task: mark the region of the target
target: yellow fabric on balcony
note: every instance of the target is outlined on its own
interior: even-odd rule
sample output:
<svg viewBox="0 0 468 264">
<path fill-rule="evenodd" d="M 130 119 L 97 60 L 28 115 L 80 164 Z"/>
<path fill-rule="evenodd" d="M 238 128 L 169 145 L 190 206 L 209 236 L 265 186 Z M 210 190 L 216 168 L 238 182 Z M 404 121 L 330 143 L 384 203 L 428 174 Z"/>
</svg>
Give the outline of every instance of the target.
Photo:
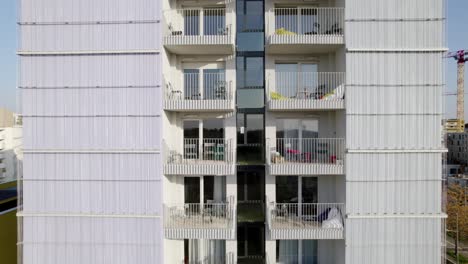
<svg viewBox="0 0 468 264">
<path fill-rule="evenodd" d="M 271 99 L 276 100 L 284 100 L 288 98 L 284 96 L 279 93 L 275 92 L 270 92 Z"/>
<path fill-rule="evenodd" d="M 280 28 L 278 29 L 274 32 L 278 35 L 297 35 L 297 33 L 290 31 L 289 31 L 284 28 Z"/>
</svg>

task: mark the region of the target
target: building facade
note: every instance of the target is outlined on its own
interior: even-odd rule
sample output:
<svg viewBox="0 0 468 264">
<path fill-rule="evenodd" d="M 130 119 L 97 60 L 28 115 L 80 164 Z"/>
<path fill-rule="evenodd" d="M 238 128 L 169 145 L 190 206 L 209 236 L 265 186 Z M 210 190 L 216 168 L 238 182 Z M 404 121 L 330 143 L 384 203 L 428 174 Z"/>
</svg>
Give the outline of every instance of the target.
<svg viewBox="0 0 468 264">
<path fill-rule="evenodd" d="M 449 164 L 457 164 L 466 166 L 468 163 L 468 135 L 467 131 L 462 133 L 447 133 L 447 148 L 448 150 L 447 161 Z"/>
<path fill-rule="evenodd" d="M 445 150 L 442 139 L 445 35 L 445 4 L 443 0 L 327 0 L 305 1 L 267 0 L 160 0 L 79 1 L 50 0 L 44 1 L 22 0 L 19 15 L 19 88 L 22 95 L 25 145 L 20 220 L 20 262 L 25 263 L 237 263 L 441 263 L 443 255 L 442 154 Z"/>
</svg>

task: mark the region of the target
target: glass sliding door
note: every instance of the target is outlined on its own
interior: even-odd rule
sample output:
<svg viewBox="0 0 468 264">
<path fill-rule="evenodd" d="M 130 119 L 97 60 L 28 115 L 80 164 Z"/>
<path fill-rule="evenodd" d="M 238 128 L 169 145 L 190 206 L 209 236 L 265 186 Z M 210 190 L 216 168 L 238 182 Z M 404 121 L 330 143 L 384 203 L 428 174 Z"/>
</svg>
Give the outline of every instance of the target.
<svg viewBox="0 0 468 264">
<path fill-rule="evenodd" d="M 303 221 L 310 221 L 317 220 L 318 215 L 322 213 L 318 211 L 322 208 L 317 204 L 318 200 L 318 185 L 316 177 L 305 177 L 300 177 L 301 187 L 301 192 L 300 196 L 301 204 L 298 214 Z"/>
<path fill-rule="evenodd" d="M 214 203 L 221 203 L 226 201 L 226 177 L 224 176 L 204 176 L 203 179 L 203 199 L 205 204 Z"/>
<path fill-rule="evenodd" d="M 298 34 L 311 35 L 320 34 L 320 28 L 321 26 L 317 18 L 317 11 L 319 11 L 315 8 L 307 7 L 299 7 L 298 15 L 299 13 L 298 21 L 299 25 Z"/>
<path fill-rule="evenodd" d="M 302 240 L 302 264 L 318 264 L 318 241 L 316 240 Z"/>
<path fill-rule="evenodd" d="M 318 244 L 317 240 L 277 240 L 276 245 L 276 264 L 318 264 L 317 244 Z"/>
<path fill-rule="evenodd" d="M 204 14 L 203 20 L 204 28 L 204 35 L 224 35 L 228 33 L 227 31 L 225 19 L 226 18 L 225 9 L 205 9 L 203 10 Z"/>
<path fill-rule="evenodd" d="M 225 263 L 226 259 L 226 249 L 225 240 L 213 240 L 191 239 L 184 239 L 184 264 L 212 264 Z"/>
<path fill-rule="evenodd" d="M 201 99 L 200 82 L 200 80 L 199 69 L 184 69 L 184 96 L 185 100 L 197 100 Z"/>
<path fill-rule="evenodd" d="M 318 149 L 319 147 L 317 143 L 314 139 L 318 138 L 318 120 L 314 119 L 277 119 L 276 126 L 277 129 L 276 134 L 276 146 L 277 152 L 289 162 L 312 162 L 318 153 Z"/>
<path fill-rule="evenodd" d="M 184 31 L 185 35 L 190 35 L 188 36 L 195 35 L 200 35 L 200 17 L 201 9 L 188 9 L 183 11 L 184 17 Z"/>
<path fill-rule="evenodd" d="M 225 77 L 225 69 L 203 69 L 203 99 L 208 100 L 223 100 L 227 99 L 228 94 Z"/>
<path fill-rule="evenodd" d="M 276 244 L 276 262 L 279 264 L 298 264 L 299 262 L 299 241 L 297 240 L 278 240 Z"/>
<path fill-rule="evenodd" d="M 301 190 L 302 188 L 302 203 L 317 203 L 318 201 L 318 181 L 316 177 L 301 177 L 302 185 Z"/>
<path fill-rule="evenodd" d="M 275 65 L 276 87 L 275 92 L 284 97 L 296 99 L 311 99 L 314 93 L 318 83 L 318 65 L 314 63 L 279 63 Z"/>
<path fill-rule="evenodd" d="M 201 200 L 200 187 L 200 178 L 198 177 L 184 177 L 184 203 L 189 204 L 199 204 Z"/>
<path fill-rule="evenodd" d="M 223 119 L 219 119 L 215 118 L 216 119 L 207 119 L 203 120 L 203 134 L 201 138 L 203 146 L 203 160 L 214 160 L 221 161 L 225 160 L 226 150 L 227 145 L 224 139 L 224 125 Z"/>
<path fill-rule="evenodd" d="M 184 159 L 198 159 L 199 157 L 200 149 L 200 141 L 199 143 L 200 135 L 200 121 L 198 120 L 184 120 L 183 124 L 184 130 Z"/>
<path fill-rule="evenodd" d="M 276 202 L 279 203 L 297 203 L 298 201 L 298 177 L 296 176 L 276 176 Z"/>
</svg>

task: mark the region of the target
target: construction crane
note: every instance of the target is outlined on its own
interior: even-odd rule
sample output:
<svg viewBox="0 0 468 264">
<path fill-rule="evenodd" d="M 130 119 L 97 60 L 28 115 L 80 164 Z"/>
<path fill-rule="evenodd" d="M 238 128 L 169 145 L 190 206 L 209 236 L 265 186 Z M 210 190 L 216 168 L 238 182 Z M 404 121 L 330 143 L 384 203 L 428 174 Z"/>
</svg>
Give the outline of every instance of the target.
<svg viewBox="0 0 468 264">
<path fill-rule="evenodd" d="M 468 61 L 468 50 L 462 50 L 455 52 L 449 52 L 446 57 L 449 58 L 454 58 L 457 62 L 458 67 L 457 76 L 457 119 L 451 119 L 447 120 L 446 127 L 447 132 L 464 132 L 464 84 L 465 66 L 465 62 Z"/>
</svg>

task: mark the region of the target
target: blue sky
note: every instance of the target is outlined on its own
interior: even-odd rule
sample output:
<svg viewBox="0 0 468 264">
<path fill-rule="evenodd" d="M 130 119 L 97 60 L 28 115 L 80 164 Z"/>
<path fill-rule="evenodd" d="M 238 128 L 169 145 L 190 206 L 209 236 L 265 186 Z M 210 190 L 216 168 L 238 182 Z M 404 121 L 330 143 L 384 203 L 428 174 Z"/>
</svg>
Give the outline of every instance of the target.
<svg viewBox="0 0 468 264">
<path fill-rule="evenodd" d="M 0 32 L 2 37 L 0 43 L 0 107 L 5 107 L 11 109 L 15 109 L 16 105 L 16 54 L 15 56 L 17 38 L 16 35 L 16 0 L 2 0 L 0 7 Z M 453 51 L 464 49 L 468 49 L 468 0 L 447 0 L 448 4 L 448 39 L 449 49 Z M 456 92 L 456 62 L 453 60 L 447 60 L 447 93 Z M 456 105 L 456 96 L 447 96 L 446 101 L 447 118 L 451 118 L 455 117 Z M 468 118 L 468 98 L 465 102 L 466 115 Z M 467 80 L 466 90 L 468 93 L 468 66 L 467 68 L 466 78 Z"/>
</svg>

